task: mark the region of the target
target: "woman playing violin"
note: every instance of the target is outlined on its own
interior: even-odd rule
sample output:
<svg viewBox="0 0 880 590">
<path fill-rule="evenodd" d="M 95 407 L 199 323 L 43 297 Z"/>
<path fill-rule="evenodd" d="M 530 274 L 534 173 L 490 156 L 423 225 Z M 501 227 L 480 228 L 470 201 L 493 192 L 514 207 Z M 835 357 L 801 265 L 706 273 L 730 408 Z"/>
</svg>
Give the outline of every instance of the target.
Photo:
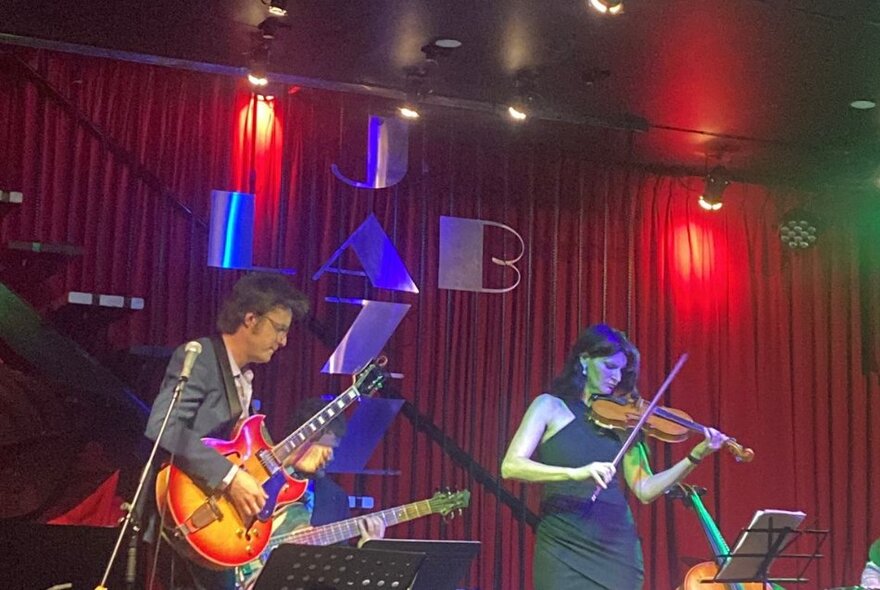
<svg viewBox="0 0 880 590">
<path fill-rule="evenodd" d="M 637 396 L 635 385 L 638 375 L 639 353 L 622 332 L 603 324 L 589 326 L 575 342 L 560 374 L 554 379 L 549 392 L 539 395 L 530 405 L 508 448 L 502 464 L 503 478 L 542 484 L 542 518 L 537 530 L 533 572 L 535 590 L 600 589 L 626 590 L 642 588 L 643 568 L 641 546 L 613 459 L 622 446 L 626 432 L 601 427 L 588 419 L 591 400 L 596 396 Z M 688 475 L 707 456 L 721 448 L 728 437 L 708 427 L 704 439 L 696 445 L 686 457 L 666 470 L 655 474 L 650 469 L 646 446 L 642 441 L 625 453 L 622 464 L 624 478 L 633 494 L 643 503 L 650 503 Z M 594 502 L 589 501 L 597 485 L 603 489 Z"/>
</svg>

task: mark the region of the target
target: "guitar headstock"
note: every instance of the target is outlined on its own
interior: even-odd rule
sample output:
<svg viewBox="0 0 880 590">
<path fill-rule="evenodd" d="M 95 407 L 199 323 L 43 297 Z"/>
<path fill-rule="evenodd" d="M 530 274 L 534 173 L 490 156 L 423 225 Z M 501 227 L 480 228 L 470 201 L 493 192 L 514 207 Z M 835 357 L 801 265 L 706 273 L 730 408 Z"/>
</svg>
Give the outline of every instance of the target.
<svg viewBox="0 0 880 590">
<path fill-rule="evenodd" d="M 469 490 L 464 490 L 453 492 L 448 490 L 444 492 L 438 492 L 428 501 L 431 508 L 432 512 L 440 514 L 444 516 L 454 515 L 454 510 L 460 510 L 469 506 L 470 494 Z"/>
<path fill-rule="evenodd" d="M 388 373 L 385 369 L 387 362 L 387 356 L 380 356 L 358 371 L 353 377 L 353 383 L 352 387 L 357 391 L 360 396 L 370 397 L 383 387 L 386 379 L 388 378 Z"/>
</svg>

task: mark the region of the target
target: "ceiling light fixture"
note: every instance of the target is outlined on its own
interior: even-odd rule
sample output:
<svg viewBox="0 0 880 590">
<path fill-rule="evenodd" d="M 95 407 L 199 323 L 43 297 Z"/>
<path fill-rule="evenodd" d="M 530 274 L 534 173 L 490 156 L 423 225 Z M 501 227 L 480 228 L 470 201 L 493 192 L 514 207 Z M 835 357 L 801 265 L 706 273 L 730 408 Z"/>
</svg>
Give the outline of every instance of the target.
<svg viewBox="0 0 880 590">
<path fill-rule="evenodd" d="M 456 49 L 462 46 L 462 42 L 460 40 L 452 38 L 438 38 L 433 41 L 433 45 L 445 49 Z"/>
<path fill-rule="evenodd" d="M 526 109 L 521 105 L 509 105 L 507 111 L 510 118 L 516 121 L 525 121 L 528 117 L 528 113 Z"/>
<path fill-rule="evenodd" d="M 589 0 L 589 6 L 599 13 L 605 14 L 616 15 L 623 12 L 623 0 Z"/>
<path fill-rule="evenodd" d="M 725 190 L 730 183 L 727 172 L 721 167 L 716 167 L 705 177 L 705 185 L 698 201 L 700 206 L 704 209 L 710 211 L 716 211 L 721 209 L 723 204 L 722 197 Z"/>
<path fill-rule="evenodd" d="M 268 85 L 268 73 L 270 48 L 268 39 L 258 45 L 252 53 L 250 64 L 247 75 L 247 79 L 251 85 L 257 88 L 262 88 Z"/>
<path fill-rule="evenodd" d="M 247 78 L 250 84 L 253 86 L 260 88 L 264 87 L 268 85 L 268 78 L 265 73 L 255 69 L 251 69 L 247 74 Z"/>
<path fill-rule="evenodd" d="M 288 0 L 270 0 L 268 9 L 269 13 L 278 16 L 286 16 L 288 13 L 287 8 Z"/>
<path fill-rule="evenodd" d="M 290 28 L 290 26 L 284 24 L 277 18 L 269 16 L 258 25 L 262 39 L 271 40 L 275 38 L 279 28 Z"/>
<path fill-rule="evenodd" d="M 850 103 L 850 107 L 857 110 L 868 110 L 872 109 L 876 107 L 876 102 L 871 100 L 865 99 L 858 99 L 860 100 L 855 100 Z"/>
<path fill-rule="evenodd" d="M 408 102 L 398 107 L 398 112 L 401 117 L 405 119 L 411 120 L 415 120 L 419 119 L 421 115 L 414 104 Z"/>
<path fill-rule="evenodd" d="M 537 86 L 537 75 L 535 71 L 531 70 L 521 70 L 516 76 L 514 83 L 515 90 L 512 100 L 508 103 L 507 114 L 513 121 L 520 122 L 524 121 L 533 114 L 534 106 L 536 102 L 537 96 L 536 90 Z"/>
<path fill-rule="evenodd" d="M 457 49 L 462 46 L 461 41 L 453 38 L 438 37 L 421 47 L 422 52 L 428 61 L 436 62 L 449 56 Z"/>
<path fill-rule="evenodd" d="M 420 104 L 422 99 L 426 94 L 430 94 L 430 89 L 427 89 L 428 70 L 424 63 L 423 65 L 406 68 L 405 89 L 406 96 L 404 102 L 397 107 L 398 114 L 403 118 L 412 121 L 420 118 Z"/>
</svg>

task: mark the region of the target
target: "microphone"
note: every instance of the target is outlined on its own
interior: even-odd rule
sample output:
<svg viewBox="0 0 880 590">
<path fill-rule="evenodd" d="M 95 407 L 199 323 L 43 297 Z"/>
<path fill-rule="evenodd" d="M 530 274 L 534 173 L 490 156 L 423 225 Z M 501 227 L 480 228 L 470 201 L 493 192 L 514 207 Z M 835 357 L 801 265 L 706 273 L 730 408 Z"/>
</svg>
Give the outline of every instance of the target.
<svg viewBox="0 0 880 590">
<path fill-rule="evenodd" d="M 190 341 L 185 346 L 185 353 L 186 353 L 181 371 L 178 379 L 183 382 L 187 381 L 190 377 L 195 361 L 198 356 L 202 351 L 202 345 L 196 341 Z"/>
</svg>

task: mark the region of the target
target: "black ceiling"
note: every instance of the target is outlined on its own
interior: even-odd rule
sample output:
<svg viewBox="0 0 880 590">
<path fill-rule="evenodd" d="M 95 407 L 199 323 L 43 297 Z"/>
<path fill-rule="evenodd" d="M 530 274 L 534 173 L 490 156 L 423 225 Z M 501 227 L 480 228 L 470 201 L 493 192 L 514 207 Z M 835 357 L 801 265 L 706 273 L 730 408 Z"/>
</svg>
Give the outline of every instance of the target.
<svg viewBox="0 0 880 590">
<path fill-rule="evenodd" d="M 426 65 L 422 47 L 436 37 L 454 37 L 464 44 L 428 70 L 433 100 L 461 108 L 487 110 L 508 100 L 519 72 L 533 75 L 543 116 L 564 121 L 567 135 L 605 127 L 635 129 L 629 157 L 646 163 L 700 169 L 720 161 L 743 176 L 791 178 L 868 186 L 880 160 L 878 111 L 856 111 L 848 106 L 856 98 L 880 99 L 880 2 L 869 0 L 625 0 L 625 13 L 611 18 L 588 9 L 585 0 L 368 0 L 289 0 L 289 13 L 272 44 L 270 70 L 301 82 L 379 94 L 405 90 L 406 71 Z M 56 42 L 187 61 L 236 68 L 246 67 L 269 11 L 261 0 L 0 0 L 0 41 L 60 47 Z"/>
</svg>

